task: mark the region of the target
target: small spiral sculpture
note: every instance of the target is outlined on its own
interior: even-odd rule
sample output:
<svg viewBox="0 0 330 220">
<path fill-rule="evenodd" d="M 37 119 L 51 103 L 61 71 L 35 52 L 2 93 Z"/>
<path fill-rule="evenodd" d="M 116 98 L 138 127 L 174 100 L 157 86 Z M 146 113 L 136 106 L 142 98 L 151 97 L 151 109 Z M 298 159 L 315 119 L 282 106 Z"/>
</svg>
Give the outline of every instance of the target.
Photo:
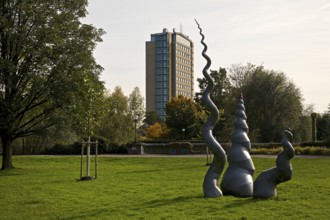
<svg viewBox="0 0 330 220">
<path fill-rule="evenodd" d="M 231 135 L 231 140 L 232 144 L 227 154 L 228 158 L 229 165 L 223 177 L 221 184 L 221 189 L 225 195 L 232 195 L 238 197 L 248 197 L 253 196 L 253 176 L 255 169 L 254 164 L 250 155 L 251 145 L 248 135 L 249 128 L 246 122 L 247 117 L 245 113 L 245 108 L 242 94 L 241 94 L 238 101 L 236 111 L 236 118 L 234 124 L 234 130 Z"/>
<path fill-rule="evenodd" d="M 226 156 L 225 152 L 219 143 L 217 142 L 212 133 L 212 131 L 218 120 L 219 116 L 219 112 L 216 106 L 210 98 L 210 94 L 213 90 L 214 86 L 213 80 L 208 73 L 211 63 L 211 59 L 206 55 L 207 46 L 204 42 L 204 36 L 201 28 L 199 24 L 195 18 L 196 24 L 197 24 L 200 31 L 202 38 L 201 42 L 204 47 L 202 52 L 202 56 L 206 59 L 207 63 L 203 70 L 203 74 L 207 81 L 208 85 L 203 92 L 202 97 L 202 101 L 210 114 L 206 122 L 203 126 L 202 131 L 202 136 L 204 141 L 206 145 L 214 154 L 214 158 L 204 178 L 203 186 L 204 196 L 211 198 L 218 197 L 222 196 L 222 192 L 218 186 L 218 181 L 223 170 L 226 162 Z"/>
<path fill-rule="evenodd" d="M 294 149 L 290 141 L 294 137 L 289 129 L 284 131 L 284 137 L 282 141 L 283 151 L 278 154 L 276 161 L 276 166 L 268 170 L 262 172 L 257 178 L 254 183 L 254 192 L 253 196 L 256 198 L 270 198 L 276 196 L 277 192 L 276 190 L 276 186 L 281 183 L 288 181 L 292 178 L 293 173 L 293 169 L 290 160 L 294 157 L 295 153 L 294 154 Z"/>
</svg>

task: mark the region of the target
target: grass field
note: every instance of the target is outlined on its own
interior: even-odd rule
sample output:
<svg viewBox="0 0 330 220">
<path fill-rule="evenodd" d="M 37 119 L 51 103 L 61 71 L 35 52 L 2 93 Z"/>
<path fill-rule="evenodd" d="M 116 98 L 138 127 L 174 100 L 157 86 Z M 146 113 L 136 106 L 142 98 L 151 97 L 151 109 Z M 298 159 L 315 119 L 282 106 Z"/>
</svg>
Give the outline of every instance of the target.
<svg viewBox="0 0 330 220">
<path fill-rule="evenodd" d="M 291 181 L 278 185 L 278 196 L 272 199 L 265 200 L 248 198 L 223 197 L 214 199 L 207 199 L 203 197 L 202 184 L 207 168 L 205 158 L 159 157 L 99 157 L 98 179 L 91 181 L 78 181 L 80 172 L 80 157 L 58 156 L 14 156 L 14 164 L 17 169 L 6 171 L 0 171 L 0 219 L 12 220 L 17 219 L 130 219 L 330 219 L 330 158 L 307 159 L 303 158 L 294 158 L 292 162 L 294 169 L 294 175 Z M 261 171 L 274 166 L 275 158 L 253 158 L 256 168 L 255 178 Z"/>
</svg>

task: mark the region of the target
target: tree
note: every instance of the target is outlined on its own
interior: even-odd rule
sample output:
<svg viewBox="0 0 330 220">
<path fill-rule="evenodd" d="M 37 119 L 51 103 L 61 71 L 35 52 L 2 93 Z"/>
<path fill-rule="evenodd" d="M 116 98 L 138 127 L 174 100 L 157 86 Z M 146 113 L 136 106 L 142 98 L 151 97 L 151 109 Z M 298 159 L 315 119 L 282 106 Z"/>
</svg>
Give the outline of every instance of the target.
<svg viewBox="0 0 330 220">
<path fill-rule="evenodd" d="M 166 114 L 166 118 L 165 122 L 167 126 L 171 131 L 171 138 L 176 139 L 182 139 L 182 135 L 187 139 L 199 136 L 199 131 L 201 126 L 201 122 L 205 119 L 205 114 L 201 111 L 199 111 L 198 105 L 188 98 L 179 95 L 178 97 L 172 97 L 171 101 L 167 103 L 165 108 Z"/>
<path fill-rule="evenodd" d="M 87 0 L 65 1 L 49 1 L 45 0 L 35 1 L 25 1 L 3 0 L 0 4 L 0 122 L 0 133 L 3 149 L 2 169 L 13 168 L 11 144 L 15 139 L 37 133 L 57 123 L 57 118 L 52 116 L 64 115 L 61 112 L 77 105 L 85 95 L 80 92 L 90 85 L 83 84 L 86 77 L 92 79 L 97 85 L 99 81 L 99 75 L 102 69 L 95 61 L 93 54 L 96 43 L 101 41 L 103 30 L 97 29 L 91 25 L 81 24 L 80 19 L 86 15 Z"/>
<path fill-rule="evenodd" d="M 152 125 L 157 122 L 159 123 L 163 122 L 161 118 L 157 115 L 155 111 L 149 111 L 151 112 L 146 112 L 144 123 L 146 123 L 148 125 Z"/>
<path fill-rule="evenodd" d="M 241 89 L 244 97 L 248 124 L 250 128 L 250 138 L 255 141 L 268 142 L 278 142 L 282 137 L 283 130 L 287 128 L 297 129 L 299 120 L 301 116 L 303 108 L 302 107 L 302 96 L 300 90 L 296 87 L 294 83 L 288 80 L 284 73 L 271 70 L 265 70 L 262 66 L 258 66 L 249 71 L 242 84 Z"/>
<path fill-rule="evenodd" d="M 252 73 L 258 70 L 258 68 L 264 68 L 261 66 L 257 66 L 253 64 L 249 63 L 245 66 L 244 66 L 240 64 L 233 64 L 229 69 L 229 73 L 230 73 L 229 77 L 231 85 L 235 88 L 241 88 L 246 82 L 246 81 L 250 75 Z"/>
<path fill-rule="evenodd" d="M 218 108 L 219 109 L 223 109 L 225 104 L 225 98 L 229 91 L 231 87 L 229 80 L 227 77 L 227 73 L 226 69 L 220 67 L 219 71 L 213 70 L 211 70 L 210 75 L 213 79 L 214 81 L 214 88 L 211 94 L 211 98 L 212 100 Z M 205 78 L 197 78 L 199 89 L 200 87 L 200 92 L 196 93 L 195 96 L 195 101 L 199 103 L 201 103 L 201 96 L 207 85 L 207 82 Z"/>
<path fill-rule="evenodd" d="M 142 138 L 145 140 L 158 140 L 166 138 L 168 135 L 168 130 L 165 124 L 157 122 L 147 127 L 144 132 L 144 136 Z"/>
<path fill-rule="evenodd" d="M 107 112 L 101 121 L 102 121 L 97 131 L 97 135 L 107 138 L 109 142 L 117 145 L 121 145 L 126 144 L 134 140 L 134 121 L 132 115 L 129 114 L 128 105 L 128 98 L 124 94 L 121 87 L 117 86 L 111 94 L 107 97 L 105 101 L 107 110 Z"/>
<path fill-rule="evenodd" d="M 312 105 L 307 105 L 309 106 L 305 106 L 305 107 L 303 110 L 296 128 L 295 136 L 296 141 L 304 142 L 305 141 L 311 141 L 312 139 L 312 124 L 311 115 L 314 111 L 314 106 Z"/>
<path fill-rule="evenodd" d="M 133 118 L 136 117 L 137 117 L 137 126 L 139 127 L 141 126 L 144 119 L 145 114 L 144 99 L 142 96 L 138 87 L 135 87 L 131 94 L 129 95 L 128 102 L 129 113 Z"/>
<path fill-rule="evenodd" d="M 328 106 L 328 110 L 322 114 L 318 115 L 316 122 L 317 124 L 317 140 L 324 141 L 330 141 L 330 103 Z"/>
</svg>

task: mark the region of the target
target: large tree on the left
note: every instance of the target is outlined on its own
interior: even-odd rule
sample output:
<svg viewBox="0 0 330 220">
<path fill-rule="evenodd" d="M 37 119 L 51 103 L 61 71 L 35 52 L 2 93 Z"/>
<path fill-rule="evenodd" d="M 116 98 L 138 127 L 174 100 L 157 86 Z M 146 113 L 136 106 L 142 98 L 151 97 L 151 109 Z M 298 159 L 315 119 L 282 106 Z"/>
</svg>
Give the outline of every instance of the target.
<svg viewBox="0 0 330 220">
<path fill-rule="evenodd" d="M 97 42 L 101 41 L 103 30 L 95 28 L 91 25 L 84 24 L 80 21 L 87 13 L 88 0 L 66 0 L 60 1 L 38 0 L 1 0 L 0 5 L 0 133 L 3 150 L 2 161 L 2 169 L 13 168 L 11 144 L 15 139 L 33 134 L 43 130 L 57 122 L 53 118 L 62 111 L 72 109 L 84 94 L 82 91 L 91 84 L 85 84 L 86 78 L 93 79 L 95 84 L 100 84 L 99 75 L 102 69 L 95 61 L 93 53 Z"/>
</svg>

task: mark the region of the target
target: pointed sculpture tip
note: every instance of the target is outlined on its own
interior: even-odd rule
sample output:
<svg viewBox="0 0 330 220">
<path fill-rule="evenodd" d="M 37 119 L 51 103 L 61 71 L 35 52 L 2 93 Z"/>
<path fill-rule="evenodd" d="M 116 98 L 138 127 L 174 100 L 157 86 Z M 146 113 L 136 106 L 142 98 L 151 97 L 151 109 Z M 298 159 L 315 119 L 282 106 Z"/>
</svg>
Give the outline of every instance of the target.
<svg viewBox="0 0 330 220">
<path fill-rule="evenodd" d="M 199 26 L 199 24 L 197 20 L 198 19 L 194 19 L 197 25 Z"/>
<path fill-rule="evenodd" d="M 243 99 L 243 95 L 244 94 L 240 93 L 239 99 Z"/>
</svg>

